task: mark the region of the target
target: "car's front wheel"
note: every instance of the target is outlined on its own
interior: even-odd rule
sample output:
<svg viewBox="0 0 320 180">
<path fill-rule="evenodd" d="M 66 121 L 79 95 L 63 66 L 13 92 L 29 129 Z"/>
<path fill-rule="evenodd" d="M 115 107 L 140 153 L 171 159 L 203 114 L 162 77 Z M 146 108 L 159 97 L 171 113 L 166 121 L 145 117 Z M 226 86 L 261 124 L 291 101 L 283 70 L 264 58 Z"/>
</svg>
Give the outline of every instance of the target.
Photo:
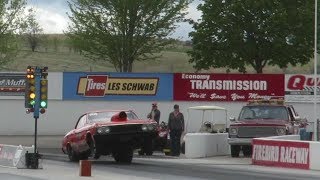
<svg viewBox="0 0 320 180">
<path fill-rule="evenodd" d="M 79 157 L 76 153 L 72 148 L 71 145 L 68 145 L 67 148 L 68 157 L 70 161 L 74 162 L 79 161 Z"/>
<path fill-rule="evenodd" d="M 152 139 L 146 139 L 142 148 L 141 151 L 147 155 L 147 156 L 151 156 L 153 153 L 153 143 Z"/>
<path fill-rule="evenodd" d="M 117 152 L 113 152 L 113 156 L 116 162 L 123 163 L 131 163 L 132 161 L 133 156 L 133 152 L 132 148 L 121 148 L 123 149 L 119 149 Z"/>
<path fill-rule="evenodd" d="M 140 156 L 144 155 L 144 151 L 142 149 L 138 151 L 138 153 Z"/>
<path fill-rule="evenodd" d="M 97 149 L 94 141 L 90 138 L 88 138 L 87 141 L 87 143 L 89 147 L 89 149 L 86 154 L 87 154 L 88 157 L 91 157 L 95 159 L 99 159 L 100 157 L 100 155 L 97 151 Z"/>
</svg>

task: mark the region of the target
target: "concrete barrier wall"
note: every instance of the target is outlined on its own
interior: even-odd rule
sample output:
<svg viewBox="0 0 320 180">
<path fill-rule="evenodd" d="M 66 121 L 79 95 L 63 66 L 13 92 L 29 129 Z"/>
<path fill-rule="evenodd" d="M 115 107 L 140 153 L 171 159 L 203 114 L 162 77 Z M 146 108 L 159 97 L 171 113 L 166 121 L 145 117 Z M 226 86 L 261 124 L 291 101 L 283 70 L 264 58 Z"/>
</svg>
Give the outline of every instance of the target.
<svg viewBox="0 0 320 180">
<path fill-rule="evenodd" d="M 25 156 L 26 152 L 33 153 L 34 151 L 34 147 L 28 147 L 19 145 L 19 146 L 12 145 L 0 144 L 0 166 L 7 167 L 23 168 L 27 168 L 26 163 Z M 42 168 L 42 164 L 40 160 L 39 163 L 39 168 Z"/>
<path fill-rule="evenodd" d="M 313 142 L 309 142 L 310 146 L 310 169 L 313 170 L 320 170 L 320 155 L 319 157 L 320 149 L 320 142 L 316 142 L 312 141 Z"/>
<path fill-rule="evenodd" d="M 300 140 L 300 135 L 286 135 L 282 136 L 274 136 L 266 137 L 265 139 L 272 139 L 287 140 Z M 259 139 L 263 139 L 264 138 L 261 138 Z"/>
<path fill-rule="evenodd" d="M 226 155 L 230 154 L 229 145 L 227 142 L 228 134 L 226 133 L 213 134 L 209 133 L 187 133 L 185 137 L 185 154 L 187 158 L 197 158 L 208 157 L 213 156 Z"/>
</svg>

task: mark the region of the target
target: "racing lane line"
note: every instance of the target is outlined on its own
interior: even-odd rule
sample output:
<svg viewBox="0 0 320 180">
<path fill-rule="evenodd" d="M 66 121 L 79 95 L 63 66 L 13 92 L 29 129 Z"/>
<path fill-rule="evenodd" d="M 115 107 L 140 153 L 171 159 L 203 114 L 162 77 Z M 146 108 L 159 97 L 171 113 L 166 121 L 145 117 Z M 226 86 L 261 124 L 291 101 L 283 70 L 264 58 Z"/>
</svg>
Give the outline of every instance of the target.
<svg viewBox="0 0 320 180">
<path fill-rule="evenodd" d="M 248 169 L 238 170 L 227 168 L 223 168 L 220 166 L 216 167 L 215 165 L 213 169 L 213 167 L 197 165 L 178 165 L 178 167 L 176 163 L 164 163 L 158 164 L 150 163 L 137 163 L 135 161 L 134 166 L 126 166 L 126 169 L 121 170 L 131 170 L 135 171 L 138 170 L 148 172 L 160 173 L 157 171 L 162 168 L 164 173 L 168 173 L 172 175 L 175 175 L 191 177 L 210 179 L 214 178 L 226 180 L 228 179 L 233 180 L 235 179 L 240 180 L 256 180 L 258 176 L 260 180 L 276 180 L 274 179 L 283 180 L 298 180 L 315 179 L 319 179 L 319 177 L 308 177 L 302 176 L 304 177 L 294 176 L 284 176 L 283 174 L 265 173 L 256 172 L 252 171 L 248 172 L 244 172 L 243 170 L 250 170 Z M 142 166 L 135 166 L 138 165 L 146 165 L 146 167 Z M 104 165 L 103 162 L 99 164 Z M 230 174 L 234 174 L 231 177 Z"/>
<path fill-rule="evenodd" d="M 176 179 L 178 178 L 174 176 L 183 177 L 182 179 L 206 179 L 229 180 L 235 180 L 233 179 L 242 180 L 256 180 L 257 178 L 260 180 L 297 180 L 316 179 L 320 179 L 317 177 L 293 176 L 289 174 L 271 173 L 256 172 L 248 169 L 242 169 L 242 170 L 211 165 L 211 166 L 196 165 L 188 164 L 180 164 L 169 162 L 158 162 L 150 160 L 140 162 L 135 159 L 131 165 L 122 165 L 115 162 L 111 158 L 106 161 L 93 161 L 92 165 L 95 170 L 102 171 L 106 171 L 106 168 L 113 172 L 123 174 L 126 170 L 125 174 L 131 174 L 136 176 L 140 176 L 142 171 L 143 177 L 154 178 L 155 173 L 156 174 L 163 179 L 172 179 L 173 177 Z M 71 163 L 64 162 L 63 164 L 68 166 L 72 164 L 79 165 L 76 163 Z M 58 164 L 56 161 L 54 164 Z"/>
<path fill-rule="evenodd" d="M 177 167 L 186 167 L 192 170 L 194 166 L 199 168 L 195 169 L 199 172 L 196 177 L 208 178 L 208 176 L 204 176 L 202 173 L 206 174 L 209 173 L 212 175 L 212 168 L 220 170 L 219 171 L 215 170 L 215 175 L 219 174 L 223 175 L 233 173 L 236 178 L 235 172 L 239 175 L 244 175 L 247 177 L 246 179 L 254 174 L 253 178 L 254 177 L 266 177 L 271 178 L 269 177 L 277 178 L 283 180 L 305 180 L 306 178 L 313 179 L 320 179 L 320 176 L 309 175 L 309 177 L 303 176 L 299 174 L 295 173 L 294 175 L 291 175 L 286 172 L 269 172 L 273 170 L 271 170 L 267 173 L 261 170 L 257 169 L 247 169 L 252 165 L 245 164 L 236 164 L 237 167 L 233 167 L 236 165 L 226 164 L 218 164 L 203 163 L 191 164 L 189 163 L 185 164 L 181 164 L 181 162 L 168 162 L 164 160 L 167 160 L 162 158 L 160 162 L 159 159 L 145 158 L 134 158 L 132 165 L 120 165 L 114 162 L 114 161 L 111 157 L 107 157 L 107 161 L 93 161 L 93 165 L 114 165 L 119 168 L 120 167 L 128 167 L 122 170 L 134 170 L 132 166 L 149 164 L 146 168 L 143 167 L 141 168 L 138 166 L 139 171 L 144 171 L 148 168 L 148 172 L 160 173 L 149 168 L 150 165 L 158 168 L 164 168 L 164 166 L 159 167 L 159 163 L 172 168 L 163 172 L 168 173 L 173 169 L 177 171 L 171 175 L 186 175 L 184 168 L 178 172 Z M 73 163 L 69 162 L 67 156 L 63 155 L 57 155 L 58 159 L 66 163 Z M 48 158 L 44 154 L 44 159 L 48 159 L 55 161 L 57 160 L 53 154 Z M 243 166 L 243 165 L 247 165 L 248 168 L 238 168 Z M 194 171 L 189 175 L 194 177 Z M 226 178 L 224 175 L 222 179 Z M 168 159 L 169 161 L 174 159 Z M 230 165 L 232 167 L 226 167 Z M 203 169 L 206 169 L 204 173 Z M 223 174 L 219 173 L 223 171 Z M 178 159 L 173 160 L 179 160 Z"/>
<path fill-rule="evenodd" d="M 43 180 L 45 179 L 30 177 L 26 176 L 16 175 L 9 173 L 0 173 L 0 179 L 7 180 Z"/>
</svg>

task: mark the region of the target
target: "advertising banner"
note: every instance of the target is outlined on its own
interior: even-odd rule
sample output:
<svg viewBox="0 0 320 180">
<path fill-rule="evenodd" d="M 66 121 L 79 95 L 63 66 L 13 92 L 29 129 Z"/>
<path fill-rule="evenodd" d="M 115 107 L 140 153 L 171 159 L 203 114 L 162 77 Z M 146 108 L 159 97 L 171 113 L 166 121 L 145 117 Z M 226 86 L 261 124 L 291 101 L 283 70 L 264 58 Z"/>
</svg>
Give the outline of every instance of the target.
<svg viewBox="0 0 320 180">
<path fill-rule="evenodd" d="M 92 100 L 100 99 L 105 100 L 172 100 L 173 92 L 172 93 L 173 75 L 171 74 L 140 73 L 64 73 L 63 82 L 63 99 L 66 100 L 85 100 L 83 99 Z"/>
<path fill-rule="evenodd" d="M 0 73 L 0 96 L 24 96 L 25 88 L 25 74 L 21 73 Z"/>
<path fill-rule="evenodd" d="M 293 74 L 289 74 L 285 75 L 285 100 L 288 102 L 310 102 L 312 103 L 314 99 L 314 77 L 313 75 Z M 317 79 L 317 96 L 318 94 L 319 96 L 320 84 L 320 76 L 318 76 Z M 317 102 L 319 102 L 320 101 L 320 97 L 318 96 L 317 97 Z"/>
<path fill-rule="evenodd" d="M 259 99 L 267 97 L 283 97 L 284 95 L 284 75 L 280 74 L 202 74 L 180 73 L 174 73 L 174 100 L 189 101 L 245 101 L 253 99 Z"/>
<path fill-rule="evenodd" d="M 310 168 L 310 146 L 308 142 L 290 141 L 273 140 L 253 139 L 252 143 L 253 145 L 252 163 L 255 165 L 273 166 L 289 168 L 308 169 Z"/>
</svg>

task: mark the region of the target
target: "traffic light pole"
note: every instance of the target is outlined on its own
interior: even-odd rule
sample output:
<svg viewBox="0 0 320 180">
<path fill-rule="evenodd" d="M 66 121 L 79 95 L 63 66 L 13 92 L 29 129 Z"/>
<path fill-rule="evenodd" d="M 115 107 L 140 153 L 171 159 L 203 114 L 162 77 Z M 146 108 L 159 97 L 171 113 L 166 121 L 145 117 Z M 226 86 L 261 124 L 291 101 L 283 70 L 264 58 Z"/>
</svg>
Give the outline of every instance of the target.
<svg viewBox="0 0 320 180">
<path fill-rule="evenodd" d="M 34 167 L 32 168 L 38 169 L 38 160 L 39 158 L 37 148 L 37 122 L 39 117 L 40 105 L 40 87 L 41 73 L 41 69 L 37 67 L 35 69 L 35 94 L 36 94 L 35 98 L 34 113 L 33 113 L 35 121 L 35 129 L 34 146 L 34 150 L 33 157 Z"/>
<path fill-rule="evenodd" d="M 34 153 L 37 154 L 37 124 L 38 118 L 35 118 L 35 131 L 34 144 Z"/>
<path fill-rule="evenodd" d="M 27 168 L 31 167 L 33 169 L 38 169 L 40 156 L 39 156 L 37 148 L 37 126 L 40 113 L 40 111 L 42 115 L 45 111 L 45 108 L 47 108 L 47 75 L 48 75 L 47 71 L 48 67 L 41 68 L 37 66 L 33 67 L 32 66 L 28 66 L 27 71 L 27 77 L 25 97 L 25 107 L 28 108 L 27 113 L 33 112 L 33 116 L 35 120 L 34 146 L 34 151 L 35 152 L 31 153 L 26 152 L 26 162 Z"/>
<path fill-rule="evenodd" d="M 37 153 L 37 121 L 39 117 L 40 103 L 40 84 L 41 74 L 41 70 L 37 67 L 36 66 L 35 73 L 35 84 L 36 92 L 35 90 L 36 96 L 35 100 L 36 102 L 34 107 L 34 111 L 35 127 L 35 136 L 34 153 Z"/>
</svg>

